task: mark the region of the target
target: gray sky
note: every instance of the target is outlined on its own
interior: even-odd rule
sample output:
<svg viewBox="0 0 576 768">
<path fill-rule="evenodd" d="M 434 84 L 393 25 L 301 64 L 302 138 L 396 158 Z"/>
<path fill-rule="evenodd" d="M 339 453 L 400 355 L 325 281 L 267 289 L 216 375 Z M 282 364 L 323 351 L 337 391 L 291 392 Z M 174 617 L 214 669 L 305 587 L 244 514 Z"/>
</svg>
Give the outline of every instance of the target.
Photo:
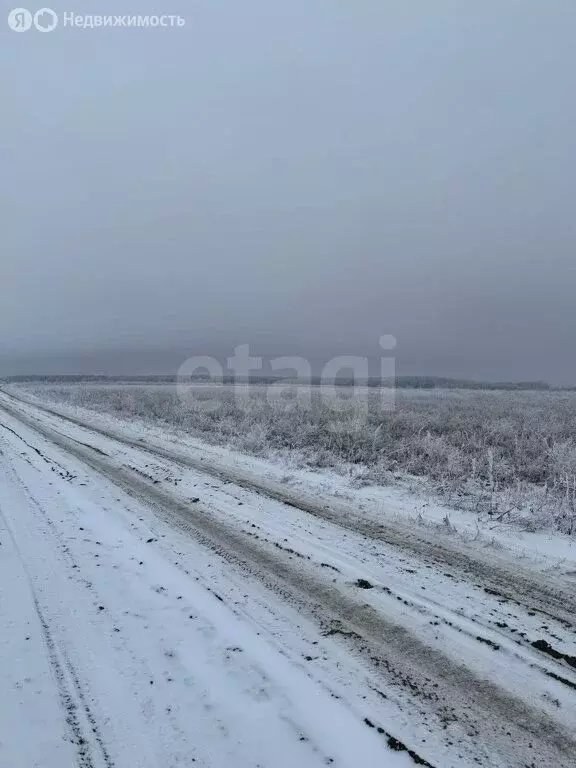
<svg viewBox="0 0 576 768">
<path fill-rule="evenodd" d="M 180 13 L 188 23 L 177 29 L 69 28 L 16 34 L 3 22 L 0 57 L 4 109 L 0 120 L 1 255 L 0 276 L 0 373 L 39 371 L 171 372 L 189 354 L 231 355 L 234 344 L 248 343 L 257 354 L 306 354 L 317 364 L 337 353 L 379 355 L 378 340 L 383 333 L 397 337 L 398 372 L 499 379 L 540 378 L 576 384 L 576 216 L 576 3 L 572 0 L 289 0 L 128 0 L 77 0 L 53 10 L 89 14 Z"/>
</svg>

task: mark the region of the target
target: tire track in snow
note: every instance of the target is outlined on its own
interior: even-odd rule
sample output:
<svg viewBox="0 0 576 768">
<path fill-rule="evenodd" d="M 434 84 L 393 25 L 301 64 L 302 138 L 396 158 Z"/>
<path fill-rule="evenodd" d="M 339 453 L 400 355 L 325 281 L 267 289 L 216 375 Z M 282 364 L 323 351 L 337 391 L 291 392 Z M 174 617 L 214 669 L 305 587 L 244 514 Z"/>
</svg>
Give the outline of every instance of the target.
<svg viewBox="0 0 576 768">
<path fill-rule="evenodd" d="M 35 591 L 32 586 L 32 596 L 35 608 L 42 630 L 49 660 L 54 672 L 58 687 L 61 701 L 66 714 L 66 720 L 72 732 L 77 749 L 79 766 L 83 768 L 93 768 L 102 763 L 108 768 L 114 768 L 115 764 L 107 749 L 82 687 L 79 675 L 64 649 L 58 646 L 54 638 L 49 625 L 41 608 Z M 92 747 L 90 745 L 90 736 L 85 735 L 87 729 L 91 732 L 91 737 L 96 743 L 102 760 L 95 760 Z M 81 719 L 85 719 L 86 723 L 82 724 Z"/>
<path fill-rule="evenodd" d="M 212 465 L 208 462 L 151 445 L 145 441 L 131 439 L 114 431 L 91 426 L 74 417 L 61 414 L 47 406 L 29 403 L 1 390 L 17 403 L 25 404 L 77 426 L 129 447 L 189 468 L 220 481 L 226 486 L 231 482 L 245 490 L 273 500 L 349 531 L 386 544 L 415 556 L 423 563 L 430 563 L 444 572 L 447 566 L 453 568 L 459 577 L 498 599 L 502 603 L 514 604 L 528 611 L 531 616 L 535 612 L 562 625 L 566 629 L 573 632 L 576 604 L 572 595 L 543 582 L 521 567 L 515 567 L 513 571 L 496 563 L 487 564 L 472 553 L 459 551 L 452 543 L 436 539 L 432 541 L 401 524 L 388 524 L 362 517 L 333 500 L 328 505 L 304 492 L 284 488 L 259 479 L 248 478 L 241 472 Z M 528 647 L 543 657 L 547 655 L 543 647 L 548 645 L 548 638 L 530 643 L 524 632 L 507 633 L 507 639 L 519 645 Z M 534 666 L 569 688 L 574 688 L 574 683 L 561 673 L 545 671 L 545 662 Z M 101 449 L 65 434 L 50 425 L 50 429 L 62 437 L 105 456 Z M 555 658 L 554 649 L 548 658 Z M 498 634 L 505 634 L 501 626 Z M 38 418 L 27 413 L 32 420 Z M 495 627 L 485 627 L 493 632 Z M 453 577 L 449 572 L 443 575 Z"/>
<path fill-rule="evenodd" d="M 53 443 L 78 458 L 131 495 L 154 509 L 162 519 L 194 536 L 197 541 L 260 580 L 264 585 L 294 604 L 326 627 L 337 621 L 348 631 L 356 646 L 389 683 L 403 686 L 425 701 L 439 723 L 458 721 L 464 733 L 473 734 L 492 747 L 492 754 L 510 758 L 509 765 L 531 766 L 536 757 L 556 766 L 570 766 L 576 746 L 573 736 L 544 713 L 539 712 L 492 683 L 477 677 L 467 668 L 424 644 L 402 626 L 395 623 L 358 598 L 349 596 L 300 565 L 295 567 L 282 553 L 272 553 L 215 518 L 198 504 L 190 505 L 180 501 L 156 485 L 137 476 L 100 451 L 88 448 L 8 406 L 4 406 L 7 412 Z"/>
<path fill-rule="evenodd" d="M 241 471 L 218 466 L 210 462 L 140 440 L 132 439 L 114 430 L 109 430 L 88 424 L 73 416 L 61 413 L 47 406 L 20 398 L 2 389 L 2 394 L 11 399 L 17 406 L 23 404 L 111 440 L 189 468 L 227 483 L 231 482 L 238 486 L 348 530 L 385 543 L 401 551 L 408 552 L 424 562 L 439 568 L 451 567 L 462 578 L 483 587 L 486 592 L 560 622 L 568 629 L 575 629 L 576 601 L 573 593 L 544 581 L 520 566 L 510 569 L 494 556 L 488 564 L 474 552 L 462 551 L 452 543 L 438 537 L 425 537 L 413 526 L 377 521 L 358 514 L 347 505 L 333 499 L 327 504 L 302 491 L 284 488 L 260 478 L 248 476 Z M 70 436 L 59 433 L 63 437 L 88 447 L 97 452 L 103 452 L 98 448 L 75 440 Z M 12 413 L 17 419 L 24 415 L 17 411 Z M 38 420 L 31 414 L 24 414 L 27 418 Z"/>
<path fill-rule="evenodd" d="M 56 683 L 60 703 L 65 715 L 65 721 L 69 730 L 69 736 L 76 749 L 78 768 L 98 768 L 103 765 L 107 768 L 114 768 L 115 764 L 106 747 L 80 681 L 80 677 L 66 651 L 56 640 L 40 604 L 37 591 L 11 525 L 1 507 L 0 514 L 27 579 L 34 608 L 40 626 L 48 660 Z M 16 432 L 6 427 L 10 432 L 19 437 Z M 91 741 L 95 741 L 97 755 Z"/>
</svg>

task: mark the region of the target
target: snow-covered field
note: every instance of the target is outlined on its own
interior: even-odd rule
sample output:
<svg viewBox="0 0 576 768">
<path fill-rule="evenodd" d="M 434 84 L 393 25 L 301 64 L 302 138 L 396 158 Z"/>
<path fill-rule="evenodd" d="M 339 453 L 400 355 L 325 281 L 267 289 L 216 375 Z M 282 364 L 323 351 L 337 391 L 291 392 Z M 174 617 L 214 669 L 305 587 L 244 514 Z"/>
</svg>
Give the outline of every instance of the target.
<svg viewBox="0 0 576 768">
<path fill-rule="evenodd" d="M 202 766 L 367 766 L 573 766 L 576 749 L 576 549 L 571 536 L 523 531 L 503 520 L 494 528 L 471 512 L 455 512 L 402 488 L 354 487 L 341 475 L 296 467 L 211 444 L 148 421 L 123 419 L 71 405 L 48 407 L 0 392 L 0 608 L 3 630 L 0 641 L 0 764 L 17 768 Z"/>
<path fill-rule="evenodd" d="M 16 385 L 21 391 L 57 405 L 74 406 L 175 429 L 216 445 L 228 446 L 257 457 L 276 457 L 294 466 L 330 470 L 348 478 L 353 485 L 403 486 L 474 514 L 477 518 L 516 523 L 523 530 L 556 530 L 576 535 L 576 392 L 530 391 L 418 390 L 393 390 L 303 387 L 299 385 L 234 387 L 195 383 L 190 385 L 115 383 L 50 384 L 30 383 Z"/>
</svg>

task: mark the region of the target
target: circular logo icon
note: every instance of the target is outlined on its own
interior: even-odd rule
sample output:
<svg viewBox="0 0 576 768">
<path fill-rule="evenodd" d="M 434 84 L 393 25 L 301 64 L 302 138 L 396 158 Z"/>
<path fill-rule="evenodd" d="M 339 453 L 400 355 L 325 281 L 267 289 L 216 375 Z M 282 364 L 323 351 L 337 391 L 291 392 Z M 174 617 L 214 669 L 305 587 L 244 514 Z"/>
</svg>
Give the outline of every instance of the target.
<svg viewBox="0 0 576 768">
<path fill-rule="evenodd" d="M 17 8 L 10 11 L 8 15 L 8 25 L 13 31 L 20 32 L 28 31 L 32 25 L 33 21 L 33 16 L 27 9 L 21 8 Z"/>
<path fill-rule="evenodd" d="M 42 8 L 35 13 L 33 19 L 34 25 L 39 32 L 49 32 L 54 30 L 58 24 L 58 16 L 51 8 Z"/>
</svg>

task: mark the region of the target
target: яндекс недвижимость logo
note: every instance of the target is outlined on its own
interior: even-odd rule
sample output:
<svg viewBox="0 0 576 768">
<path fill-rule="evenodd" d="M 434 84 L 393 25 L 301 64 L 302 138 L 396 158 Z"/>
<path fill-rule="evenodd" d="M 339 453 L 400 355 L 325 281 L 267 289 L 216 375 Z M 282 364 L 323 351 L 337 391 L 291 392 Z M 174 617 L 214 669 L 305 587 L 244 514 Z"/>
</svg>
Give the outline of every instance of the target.
<svg viewBox="0 0 576 768">
<path fill-rule="evenodd" d="M 7 19 L 8 25 L 14 32 L 25 32 L 33 28 L 41 32 L 51 32 L 60 24 L 61 28 L 90 29 L 123 28 L 160 28 L 184 28 L 187 20 L 178 14 L 124 14 L 119 15 L 113 14 L 91 14 L 85 15 L 67 11 L 58 14 L 50 8 L 42 8 L 34 13 L 24 8 L 16 8 L 9 11 Z"/>
<path fill-rule="evenodd" d="M 49 32 L 55 29 L 58 24 L 58 16 L 55 11 L 49 8 L 42 8 L 34 13 L 24 8 L 17 8 L 10 11 L 8 15 L 8 25 L 13 31 L 20 32 L 25 32 L 29 30 L 33 27 L 40 32 Z"/>
</svg>

